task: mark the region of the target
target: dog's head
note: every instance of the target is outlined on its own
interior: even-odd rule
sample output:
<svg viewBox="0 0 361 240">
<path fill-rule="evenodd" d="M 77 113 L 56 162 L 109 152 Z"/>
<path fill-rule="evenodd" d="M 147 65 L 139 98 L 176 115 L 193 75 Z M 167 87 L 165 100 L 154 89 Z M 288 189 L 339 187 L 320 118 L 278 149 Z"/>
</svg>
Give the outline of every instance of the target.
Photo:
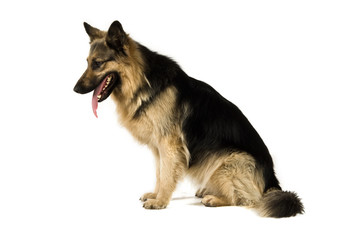
<svg viewBox="0 0 361 240">
<path fill-rule="evenodd" d="M 81 94 L 89 93 L 94 90 L 92 101 L 93 113 L 97 116 L 96 109 L 97 111 L 98 102 L 101 102 L 108 98 L 115 89 L 121 89 L 121 85 L 123 85 L 123 77 L 128 67 L 132 65 L 132 54 L 130 45 L 134 43 L 124 31 L 120 22 L 114 21 L 106 32 L 93 27 L 86 23 L 84 25 L 86 31 L 90 38 L 90 50 L 88 58 L 87 57 L 88 66 L 86 70 L 74 87 L 74 91 Z"/>
</svg>

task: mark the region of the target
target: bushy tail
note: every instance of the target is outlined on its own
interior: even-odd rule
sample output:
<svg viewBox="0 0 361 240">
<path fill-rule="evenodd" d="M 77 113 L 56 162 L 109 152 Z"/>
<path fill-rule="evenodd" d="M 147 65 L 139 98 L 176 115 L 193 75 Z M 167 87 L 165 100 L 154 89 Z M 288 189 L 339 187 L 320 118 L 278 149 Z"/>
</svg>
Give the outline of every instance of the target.
<svg viewBox="0 0 361 240">
<path fill-rule="evenodd" d="M 291 192 L 278 190 L 274 190 L 264 194 L 263 198 L 259 204 L 257 208 L 258 211 L 261 216 L 268 217 L 278 218 L 295 216 L 295 215 L 304 213 L 304 208 L 302 203 L 300 199 L 295 192 Z"/>
</svg>

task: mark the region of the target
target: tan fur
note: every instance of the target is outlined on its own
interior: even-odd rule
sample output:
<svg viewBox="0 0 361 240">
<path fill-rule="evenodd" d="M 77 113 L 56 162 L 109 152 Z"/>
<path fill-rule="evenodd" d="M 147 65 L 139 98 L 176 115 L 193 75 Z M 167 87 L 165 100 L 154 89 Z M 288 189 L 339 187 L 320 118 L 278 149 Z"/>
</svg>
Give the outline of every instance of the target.
<svg viewBox="0 0 361 240">
<path fill-rule="evenodd" d="M 262 175 L 255 169 L 255 161 L 252 156 L 246 153 L 230 153 L 226 152 L 222 154 L 217 153 L 215 155 L 204 160 L 204 163 L 195 167 L 189 171 L 189 175 L 199 183 L 202 187 L 198 192 L 199 196 L 204 198 L 202 202 L 207 206 L 239 205 L 253 207 L 262 198 L 264 186 Z"/>
<path fill-rule="evenodd" d="M 120 122 L 140 143 L 148 145 L 155 156 L 156 162 L 156 184 L 154 192 L 144 194 L 141 198 L 144 202 L 144 207 L 150 209 L 158 209 L 165 208 L 168 204 L 179 180 L 186 175 L 190 177 L 203 188 L 196 194 L 203 198 L 202 203 L 207 206 L 241 205 L 252 207 L 262 198 L 264 186 L 261 174 L 256 170 L 254 158 L 246 153 L 230 152 L 207 153 L 199 163 L 189 169 L 190 156 L 181 127 L 184 120 L 188 113 L 187 106 L 182 110 L 177 109 L 176 102 L 177 91 L 175 87 L 169 87 L 162 91 L 138 117 L 133 117 L 142 103 L 150 99 L 149 93 L 140 91 L 145 85 L 151 86 L 144 74 L 145 64 L 135 42 L 128 36 L 127 45 L 123 47 L 128 57 L 107 63 L 106 68 L 99 75 L 111 70 L 116 70 L 121 77 L 121 84 L 113 90 L 112 97 L 116 104 Z M 87 59 L 99 58 L 96 51 Z M 100 43 L 105 39 L 96 39 L 92 42 Z"/>
<path fill-rule="evenodd" d="M 166 88 L 152 103 L 141 116 L 135 119 L 133 117 L 135 113 L 142 103 L 150 98 L 146 93 L 141 93 L 136 96 L 133 94 L 146 84 L 149 85 L 149 81 L 145 77 L 143 73 L 143 63 L 139 53 L 137 51 L 135 43 L 129 38 L 129 47 L 127 50 L 130 57 L 126 64 L 120 64 L 118 67 L 122 82 L 121 86 L 113 91 L 112 97 L 117 106 L 117 110 L 121 124 L 127 128 L 130 132 L 140 143 L 148 145 L 154 154 L 156 159 L 156 174 L 157 182 L 154 192 L 145 194 L 140 198 L 145 202 L 143 207 L 157 209 L 166 207 L 170 200 L 178 181 L 184 176 L 189 160 L 189 153 L 184 141 L 184 137 L 180 128 L 181 124 L 181 119 L 179 114 L 174 111 L 176 100 L 176 89 L 173 87 Z"/>
<path fill-rule="evenodd" d="M 101 102 L 111 96 L 115 102 L 120 123 L 141 143 L 147 145 L 154 154 L 156 163 L 156 184 L 153 192 L 146 193 L 140 198 L 144 203 L 144 207 L 148 209 L 161 209 L 167 207 L 178 182 L 185 176 L 191 177 L 200 187 L 196 194 L 205 206 L 213 207 L 234 205 L 252 207 L 256 208 L 262 216 L 277 217 L 285 217 L 294 216 L 298 213 L 303 213 L 304 208 L 297 194 L 293 192 L 281 191 L 276 178 L 272 175 L 267 184 L 267 189 L 272 182 L 275 189 L 269 189 L 264 193 L 265 187 L 263 170 L 267 175 L 271 174 L 270 169 L 264 169 L 261 163 L 257 168 L 255 159 L 248 153 L 231 149 L 215 150 L 229 141 L 230 145 L 241 144 L 236 136 L 224 136 L 218 133 L 220 124 L 231 124 L 239 118 L 222 122 L 209 107 L 217 107 L 217 103 L 211 96 L 217 93 L 208 86 L 187 77 L 174 62 L 164 57 L 151 52 L 131 39 L 124 31 L 119 21 L 114 21 L 109 28 L 108 32 L 101 31 L 84 22 L 84 27 L 91 40 L 90 52 L 87 59 L 88 67 L 75 86 L 73 91 L 83 94 L 93 91 L 92 106 L 96 117 L 97 101 Z M 234 118 L 228 112 L 233 110 L 231 105 L 218 104 L 228 110 L 218 112 L 224 118 Z M 207 90 L 210 98 L 194 100 L 191 95 L 202 95 Z M 205 110 L 213 114 L 204 114 L 200 104 L 206 105 Z M 237 131 L 238 128 L 229 128 L 225 125 L 225 134 L 230 130 Z M 261 142 L 253 148 L 259 148 L 267 150 Z M 202 127 L 202 115 L 207 118 Z M 190 141 L 191 156 L 186 139 Z M 196 139 L 203 136 L 211 139 Z M 210 124 L 211 119 L 215 120 L 214 125 Z M 243 115 L 238 111 L 237 116 Z"/>
</svg>

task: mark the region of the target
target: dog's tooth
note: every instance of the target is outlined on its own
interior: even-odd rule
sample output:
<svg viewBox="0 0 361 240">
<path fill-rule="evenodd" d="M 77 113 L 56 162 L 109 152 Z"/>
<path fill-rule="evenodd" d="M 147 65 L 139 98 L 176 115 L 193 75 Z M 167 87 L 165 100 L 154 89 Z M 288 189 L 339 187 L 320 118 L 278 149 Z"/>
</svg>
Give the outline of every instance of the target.
<svg viewBox="0 0 361 240">
<path fill-rule="evenodd" d="M 101 98 L 101 95 L 99 95 L 97 96 L 98 100 Z"/>
</svg>

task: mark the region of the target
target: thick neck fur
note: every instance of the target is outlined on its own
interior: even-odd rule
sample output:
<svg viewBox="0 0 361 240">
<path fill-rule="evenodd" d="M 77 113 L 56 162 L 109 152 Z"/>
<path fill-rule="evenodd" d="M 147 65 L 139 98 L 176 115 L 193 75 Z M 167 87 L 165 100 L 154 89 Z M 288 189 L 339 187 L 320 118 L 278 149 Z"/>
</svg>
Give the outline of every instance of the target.
<svg viewBox="0 0 361 240">
<path fill-rule="evenodd" d="M 134 98 L 138 98 L 134 95 L 140 87 L 144 86 L 147 82 L 144 73 L 145 64 L 142 55 L 138 49 L 138 45 L 133 41 L 129 41 L 128 55 L 126 61 L 122 62 L 119 66 L 119 72 L 121 79 L 121 83 L 116 87 L 111 95 L 116 104 L 117 110 L 119 114 L 120 120 L 123 123 L 133 115 L 140 101 Z"/>
<path fill-rule="evenodd" d="M 113 92 L 112 97 L 116 104 L 120 119 L 120 122 L 124 125 L 138 116 L 149 101 L 151 101 L 166 88 L 174 84 L 174 79 L 180 70 L 180 68 L 177 63 L 167 57 L 163 56 L 151 51 L 144 46 L 130 39 L 129 50 L 129 59 L 127 59 L 127 63 L 123 65 L 119 72 L 121 77 L 121 83 Z"/>
</svg>

